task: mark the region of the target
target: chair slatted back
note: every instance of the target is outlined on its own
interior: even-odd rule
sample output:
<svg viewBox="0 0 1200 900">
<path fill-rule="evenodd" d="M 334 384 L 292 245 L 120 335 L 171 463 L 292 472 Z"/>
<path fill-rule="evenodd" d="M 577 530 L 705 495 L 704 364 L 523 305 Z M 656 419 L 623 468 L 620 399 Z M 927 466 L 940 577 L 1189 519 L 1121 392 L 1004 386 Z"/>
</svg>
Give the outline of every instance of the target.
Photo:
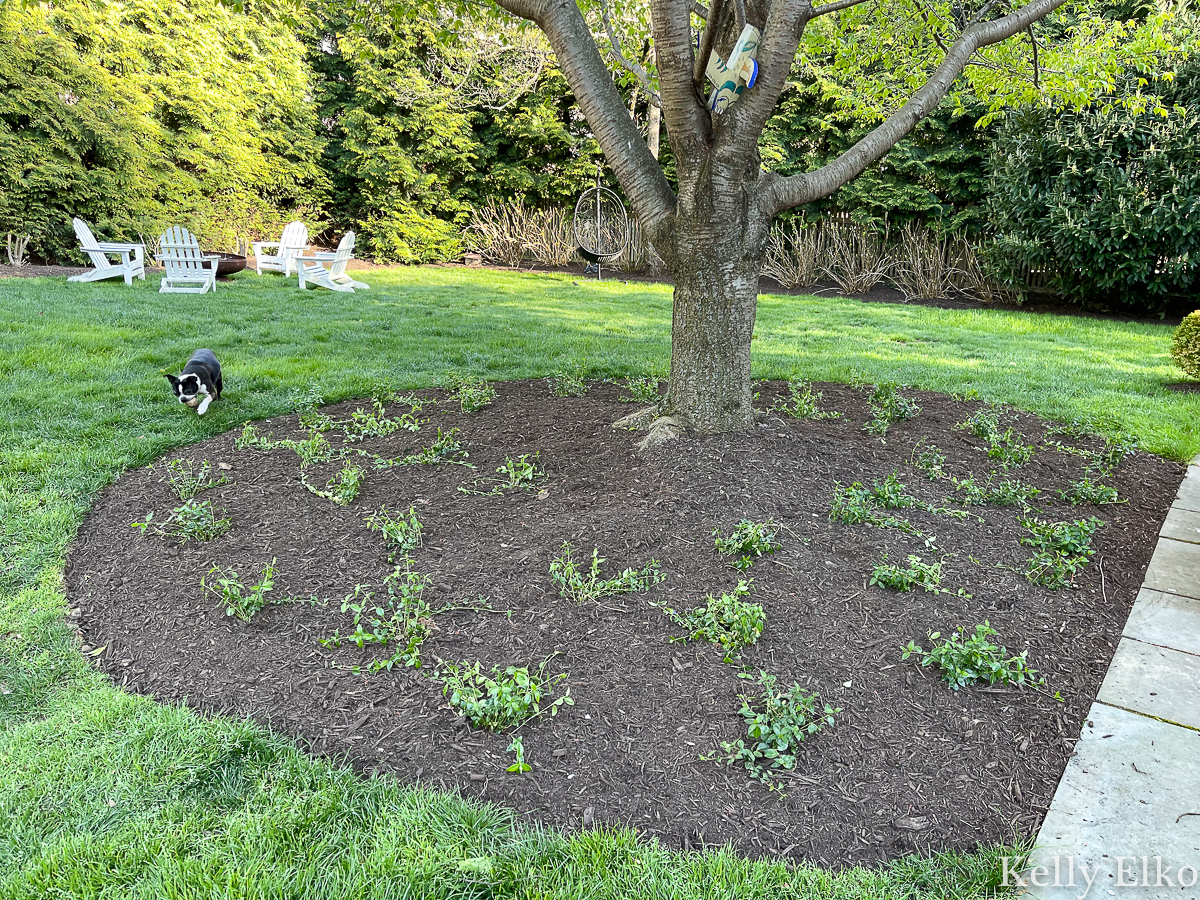
<svg viewBox="0 0 1200 900">
<path fill-rule="evenodd" d="M 166 278 L 171 279 L 195 277 L 205 277 L 206 266 L 197 240 L 187 229 L 180 226 L 173 226 L 160 236 L 160 258 L 166 271 Z"/>
<path fill-rule="evenodd" d="M 328 270 L 331 277 L 342 276 L 345 272 L 348 261 L 352 258 L 355 242 L 355 234 L 351 230 L 344 234 L 337 248 L 335 256 Z"/>
<path fill-rule="evenodd" d="M 82 250 L 87 254 L 94 268 L 100 270 L 112 268 L 113 264 L 104 252 L 100 250 L 96 239 L 87 224 L 78 218 L 73 218 L 73 227 Z"/>
</svg>

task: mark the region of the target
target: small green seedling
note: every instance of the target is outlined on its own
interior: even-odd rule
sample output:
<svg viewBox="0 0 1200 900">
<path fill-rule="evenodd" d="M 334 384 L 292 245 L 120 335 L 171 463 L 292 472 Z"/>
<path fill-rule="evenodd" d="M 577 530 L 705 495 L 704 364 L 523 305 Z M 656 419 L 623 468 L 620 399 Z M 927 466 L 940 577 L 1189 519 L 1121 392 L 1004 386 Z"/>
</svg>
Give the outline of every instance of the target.
<svg viewBox="0 0 1200 900">
<path fill-rule="evenodd" d="M 515 762 L 508 767 L 506 771 L 522 773 L 531 771 L 532 767 L 526 762 L 525 751 L 522 737 L 515 735 L 506 750 L 514 754 Z"/>
<path fill-rule="evenodd" d="M 470 666 L 444 662 L 438 676 L 443 684 L 443 694 L 450 706 L 464 715 L 472 727 L 498 731 L 518 726 L 548 710 L 554 717 L 562 706 L 575 704 L 567 687 L 560 696 L 554 696 L 554 686 L 566 679 L 566 673 L 547 678 L 544 673 L 548 659 L 532 674 L 527 667 L 509 666 L 502 670 L 494 666 L 489 675 L 483 672 L 478 661 Z"/>
<path fill-rule="evenodd" d="M 632 402 L 649 404 L 656 403 L 661 399 L 658 390 L 659 383 L 657 378 L 649 377 L 627 377 L 624 384 L 628 395 L 619 397 L 620 402 Z"/>
<path fill-rule="evenodd" d="M 324 489 L 317 488 L 308 481 L 306 474 L 302 473 L 301 482 L 309 491 L 318 496 L 327 499 L 340 506 L 346 506 L 356 498 L 361 489 L 365 476 L 365 471 L 359 466 L 347 463 L 340 471 L 331 476 Z"/>
<path fill-rule="evenodd" d="M 909 567 L 903 568 L 887 563 L 887 554 L 885 553 L 882 561 L 874 570 L 870 578 L 869 585 L 876 585 L 903 592 L 911 591 L 915 587 L 920 586 L 927 592 L 938 592 L 941 579 L 941 562 L 930 564 L 924 563 L 918 555 L 908 555 Z"/>
<path fill-rule="evenodd" d="M 581 366 L 576 365 L 574 373 L 558 372 L 549 377 L 547 382 L 554 397 L 575 397 L 584 396 L 587 390 L 587 384 L 583 377 L 584 371 Z"/>
<path fill-rule="evenodd" d="M 834 725 L 836 715 L 843 710 L 826 704 L 821 708 L 819 693 L 806 693 L 796 682 L 785 691 L 778 689 L 776 676 L 759 670 L 757 682 L 762 689 L 757 697 L 740 695 L 742 705 L 739 712 L 745 722 L 748 740 L 720 743 L 724 754 L 715 757 L 728 765 L 741 762 L 752 777 L 777 790 L 776 776 L 795 769 L 800 743 Z M 750 673 L 741 673 L 739 677 L 751 679 Z"/>
<path fill-rule="evenodd" d="M 722 536 L 719 528 L 714 528 L 711 533 L 714 538 L 717 551 L 723 555 L 735 557 L 733 565 L 740 570 L 745 571 L 758 559 L 765 555 L 772 555 L 783 546 L 777 541 L 773 523 L 757 523 L 743 519 L 728 536 Z"/>
<path fill-rule="evenodd" d="M 876 385 L 869 402 L 873 418 L 863 427 L 867 432 L 884 435 L 893 423 L 912 418 L 919 414 L 921 408 L 917 403 L 898 394 L 899 384 L 888 382 L 884 382 Z"/>
<path fill-rule="evenodd" d="M 594 548 L 590 565 L 586 570 L 574 560 L 574 550 L 570 542 L 564 542 L 559 556 L 552 560 L 549 571 L 552 581 L 558 586 L 561 596 L 579 603 L 595 601 L 604 596 L 633 592 L 642 592 L 665 580 L 657 560 L 652 560 L 640 570 L 625 568 L 616 578 L 604 579 L 600 577 L 600 565 L 606 560 L 598 556 L 598 548 Z"/>
<path fill-rule="evenodd" d="M 469 485 L 460 485 L 457 491 L 467 494 L 483 496 L 497 496 L 508 490 L 532 488 L 546 474 L 538 463 L 539 451 L 532 454 L 522 454 L 515 460 L 506 455 L 504 464 L 496 468 L 497 477 L 489 479 L 478 479 Z M 488 490 L 482 490 L 489 484 L 493 486 Z"/>
<path fill-rule="evenodd" d="M 495 399 L 497 395 L 496 389 L 484 379 L 468 376 L 461 376 L 452 380 L 449 385 L 450 393 L 450 399 L 458 401 L 462 412 L 469 414 L 491 404 Z"/>
<path fill-rule="evenodd" d="M 170 516 L 161 525 L 153 521 L 153 513 L 148 514 L 143 521 L 131 523 L 133 527 L 145 533 L 151 532 L 164 536 L 178 537 L 184 542 L 191 540 L 202 542 L 212 540 L 225 534 L 231 526 L 231 519 L 227 516 L 218 516 L 210 500 L 197 501 L 193 498 L 185 501 L 171 512 Z"/>
<path fill-rule="evenodd" d="M 841 414 L 836 412 L 822 412 L 819 408 L 819 403 L 822 398 L 822 393 L 815 391 L 810 383 L 800 380 L 793 380 L 788 383 L 788 398 L 776 400 L 770 410 L 798 419 L 825 419 L 840 418 Z"/>
<path fill-rule="evenodd" d="M 406 516 L 394 514 L 384 507 L 366 517 L 365 521 L 369 530 L 382 532 L 391 549 L 388 562 L 394 562 L 397 555 L 408 556 L 421 545 L 423 526 L 415 512 L 415 507 L 411 505 Z"/>
<path fill-rule="evenodd" d="M 1093 480 L 1090 476 L 1086 476 L 1081 480 L 1074 482 L 1069 490 L 1059 491 L 1059 496 L 1075 505 L 1089 504 L 1094 505 L 1118 503 L 1118 491 L 1112 487 Z"/>
<path fill-rule="evenodd" d="M 227 570 L 216 567 L 212 568 L 201 581 L 201 588 L 215 593 L 222 601 L 226 607 L 226 616 L 235 616 L 247 623 L 270 602 L 289 602 L 289 600 L 273 601 L 268 600 L 267 596 L 274 588 L 277 571 L 274 565 L 277 560 L 273 558 L 271 563 L 264 564 L 259 582 L 247 588 L 232 568 Z"/>
<path fill-rule="evenodd" d="M 202 460 L 198 465 L 193 461 L 180 458 L 166 464 L 165 473 L 159 482 L 167 482 L 182 502 L 188 500 L 205 490 L 229 482 L 224 475 L 217 479 L 211 478 L 211 465 L 208 460 Z"/>
</svg>

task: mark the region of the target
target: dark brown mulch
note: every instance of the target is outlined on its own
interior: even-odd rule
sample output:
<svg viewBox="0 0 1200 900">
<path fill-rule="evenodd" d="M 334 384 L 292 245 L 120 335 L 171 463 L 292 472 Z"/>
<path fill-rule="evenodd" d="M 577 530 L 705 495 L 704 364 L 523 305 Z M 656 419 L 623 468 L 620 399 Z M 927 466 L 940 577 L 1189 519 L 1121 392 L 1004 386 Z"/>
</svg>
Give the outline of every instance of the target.
<svg viewBox="0 0 1200 900">
<path fill-rule="evenodd" d="M 659 455 L 641 458 L 632 448 L 638 436 L 609 426 L 628 409 L 615 385 L 594 384 L 584 398 L 556 399 L 542 382 L 501 384 L 495 404 L 468 416 L 446 402 L 429 408 L 422 432 L 366 441 L 370 449 L 391 457 L 429 443 L 438 428 L 458 427 L 476 470 L 447 464 L 371 470 L 361 494 L 348 508 L 337 507 L 300 486 L 298 458 L 291 451 L 236 451 L 233 433 L 187 448 L 182 457 L 229 465 L 232 481 L 202 494 L 231 515 L 234 528 L 216 541 L 181 545 L 129 529 L 152 510 L 159 520 L 178 502 L 150 468 L 129 472 L 101 495 L 70 552 L 65 578 L 85 644 L 107 648 L 97 659 L 118 686 L 213 713 L 252 716 L 329 754 L 346 754 L 359 766 L 509 805 L 531 820 L 574 828 L 589 822 L 629 825 L 682 849 L 730 842 L 749 854 L 801 857 L 827 864 L 871 863 L 906 853 L 1006 841 L 1037 828 L 1102 679 L 1183 471 L 1178 464 L 1140 452 L 1126 459 L 1112 480 L 1124 503 L 1098 507 L 1072 507 L 1055 496 L 1084 472 L 1081 458 L 1044 448 L 1013 475 L 1042 489 L 1040 516 L 1055 520 L 1100 517 L 1096 554 L 1071 588 L 1054 593 L 1026 582 L 1017 509 L 970 507 L 980 518 L 959 522 L 935 513 L 904 511 L 936 544 L 890 529 L 827 522 L 834 482 L 879 481 L 895 470 L 912 494 L 935 504 L 947 503 L 947 481 L 931 482 L 907 463 L 919 439 L 942 448 L 954 476 L 985 475 L 991 469 L 978 439 L 954 427 L 979 405 L 920 392 L 921 415 L 894 425 L 884 438 L 864 433 L 868 395 L 851 387 L 822 384 L 824 408 L 845 413 L 841 420 L 799 421 L 767 415 L 749 435 L 704 440 L 684 438 Z M 833 730 L 808 739 L 782 797 L 735 769 L 701 758 L 744 734 L 737 695 L 750 687 L 710 644 L 671 642 L 681 635 L 655 604 L 684 608 L 737 583 L 740 574 L 713 548 L 712 528 L 728 529 L 743 518 L 778 522 L 783 550 L 749 571 L 768 626 L 742 663 L 806 685 L 842 711 Z M 326 649 L 318 640 L 349 626 L 339 602 L 358 584 L 377 586 L 390 570 L 382 537 L 366 529 L 362 517 L 381 506 L 405 510 L 414 503 L 427 530 L 414 567 L 432 578 L 434 606 L 490 600 L 493 611 L 441 613 L 423 652 L 427 669 L 357 676 L 349 667 L 380 655 L 353 647 Z M 509 736 L 473 731 L 446 705 L 432 673 L 436 657 L 501 665 L 549 663 L 548 671 L 567 673 L 575 706 L 521 728 L 534 771 L 528 776 L 507 773 Z M 899 652 L 909 640 L 986 620 L 1046 678 L 1046 689 L 951 689 Z M 659 559 L 668 581 L 651 591 L 579 605 L 556 595 L 547 570 L 564 539 L 607 558 L 605 573 Z M 330 603 L 269 606 L 248 625 L 230 617 L 199 582 L 213 564 L 251 576 L 274 557 L 280 573 L 276 594 L 329 599 Z M 479 498 L 456 488 L 513 457 L 538 450 L 547 473 L 544 500 L 534 491 Z M 898 593 L 866 584 L 884 550 L 894 562 L 912 553 L 944 561 L 944 593 Z M 1010 410 L 1005 421 L 1037 445 L 1047 437 L 1042 421 Z M 280 436 L 301 434 L 290 416 L 262 426 Z M 763 389 L 764 406 L 783 390 L 771 384 Z M 1060 438 L 1093 449 L 1097 440 Z"/>
</svg>

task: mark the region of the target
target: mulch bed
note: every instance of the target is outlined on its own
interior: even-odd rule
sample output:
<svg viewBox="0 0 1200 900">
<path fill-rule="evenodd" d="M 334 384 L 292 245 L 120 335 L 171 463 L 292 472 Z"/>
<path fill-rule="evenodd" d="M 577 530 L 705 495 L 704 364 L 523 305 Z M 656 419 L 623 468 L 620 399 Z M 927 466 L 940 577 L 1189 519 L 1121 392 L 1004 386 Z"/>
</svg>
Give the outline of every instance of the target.
<svg viewBox="0 0 1200 900">
<path fill-rule="evenodd" d="M 609 426 L 629 409 L 616 385 L 594 384 L 583 398 L 558 398 L 540 381 L 500 384 L 496 403 L 469 416 L 447 401 L 426 408 L 423 428 L 358 444 L 389 457 L 429 444 L 438 428 L 458 427 L 476 470 L 447 464 L 370 470 L 360 496 L 344 509 L 303 489 L 294 452 L 235 450 L 233 432 L 184 450 L 182 458 L 228 464 L 231 481 L 201 494 L 233 517 L 232 531 L 210 543 L 183 543 L 130 530 L 151 511 L 159 521 L 179 502 L 151 468 L 128 472 L 99 497 L 68 556 L 67 594 L 85 646 L 106 648 L 96 663 L 123 688 L 209 712 L 254 718 L 357 766 L 503 803 L 530 820 L 559 826 L 628 825 L 680 849 L 731 843 L 747 854 L 805 858 L 828 865 L 872 864 L 908 853 L 1009 841 L 1038 827 L 1102 680 L 1184 468 L 1140 451 L 1125 460 L 1111 481 L 1125 503 L 1075 508 L 1055 495 L 1084 473 L 1080 457 L 1044 448 L 1012 475 L 1042 488 L 1038 514 L 1053 521 L 1097 516 L 1106 522 L 1092 540 L 1097 553 L 1070 588 L 1054 592 L 1027 583 L 1018 508 L 970 507 L 971 519 L 901 510 L 937 547 L 895 529 L 828 522 L 833 484 L 881 480 L 893 471 L 921 501 L 946 504 L 950 485 L 928 479 L 907 462 L 920 439 L 945 451 L 948 471 L 959 478 L 992 470 L 980 440 L 954 427 L 980 405 L 918 391 L 922 412 L 881 437 L 865 433 L 868 391 L 823 384 L 823 409 L 842 411 L 841 419 L 796 421 L 769 414 L 745 436 L 680 440 L 654 455 L 638 456 L 635 435 Z M 781 797 L 736 768 L 700 758 L 744 734 L 738 695 L 751 687 L 713 644 L 672 642 L 682 635 L 655 604 L 682 609 L 736 585 L 741 574 L 713 549 L 712 528 L 728 530 L 743 518 L 779 523 L 780 552 L 753 565 L 754 600 L 766 607 L 767 628 L 740 661 L 817 691 L 841 711 L 834 728 L 807 740 Z M 427 529 L 413 566 L 431 577 L 434 606 L 490 599 L 492 611 L 441 613 L 422 653 L 427 668 L 362 675 L 350 668 L 386 654 L 318 643 L 350 623 L 339 602 L 359 584 L 377 587 L 391 569 L 381 534 L 367 531 L 363 517 L 381 506 L 406 510 L 412 503 Z M 574 706 L 521 728 L 532 774 L 507 773 L 509 736 L 472 730 L 446 703 L 432 673 L 436 659 L 534 666 L 552 655 L 547 671 L 567 673 Z M 987 621 L 1046 678 L 1045 690 L 968 688 L 957 693 L 899 651 L 910 640 Z M 558 597 L 547 571 L 564 540 L 606 557 L 605 575 L 659 559 L 668 580 L 651 590 L 580 605 Z M 275 593 L 331 601 L 269 606 L 247 624 L 231 617 L 199 581 L 216 564 L 252 577 L 274 557 L 280 573 Z M 899 593 L 866 584 L 884 550 L 896 562 L 915 552 L 928 561 L 944 556 L 944 593 Z M 535 450 L 548 475 L 543 488 L 483 498 L 456 490 L 512 457 Z M 1008 409 L 1003 420 L 1039 447 L 1047 437 L 1045 422 Z M 278 437 L 302 435 L 292 415 L 260 426 Z M 1075 446 L 1098 448 L 1098 439 L 1049 436 Z M 761 390 L 764 408 L 784 390 L 772 383 Z M 327 411 L 346 418 L 359 404 L 342 404 Z"/>
</svg>

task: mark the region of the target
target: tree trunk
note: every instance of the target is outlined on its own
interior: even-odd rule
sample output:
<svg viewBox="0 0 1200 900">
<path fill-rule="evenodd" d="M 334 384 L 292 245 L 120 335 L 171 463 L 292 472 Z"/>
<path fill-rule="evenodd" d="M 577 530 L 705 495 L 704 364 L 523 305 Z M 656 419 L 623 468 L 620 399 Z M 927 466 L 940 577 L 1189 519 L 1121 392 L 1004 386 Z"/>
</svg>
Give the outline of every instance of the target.
<svg viewBox="0 0 1200 900">
<path fill-rule="evenodd" d="M 703 203 L 703 211 L 689 215 L 680 209 L 664 256 L 674 279 L 671 367 L 667 398 L 661 411 L 700 433 L 725 433 L 745 430 L 754 424 L 750 372 L 750 356 L 762 260 L 765 249 L 766 222 L 748 221 L 747 204 L 732 205 Z M 730 211 L 726 216 L 716 212 L 722 205 Z"/>
</svg>

